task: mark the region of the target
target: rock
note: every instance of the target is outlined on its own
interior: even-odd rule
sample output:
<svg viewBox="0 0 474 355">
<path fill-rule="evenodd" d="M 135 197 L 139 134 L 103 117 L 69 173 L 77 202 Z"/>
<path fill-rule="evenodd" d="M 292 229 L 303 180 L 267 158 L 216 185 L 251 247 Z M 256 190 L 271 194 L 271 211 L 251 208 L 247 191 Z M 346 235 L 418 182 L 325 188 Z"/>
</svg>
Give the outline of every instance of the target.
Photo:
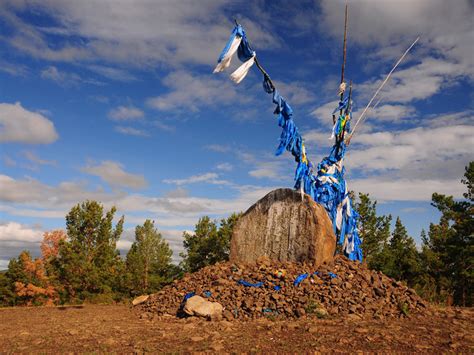
<svg viewBox="0 0 474 355">
<path fill-rule="evenodd" d="M 259 258 L 266 256 L 272 260 L 300 262 L 308 262 L 316 266 L 333 261 L 336 244 L 336 240 L 331 222 L 325 209 L 320 205 L 314 202 L 309 195 L 304 195 L 302 201 L 300 192 L 290 189 L 277 189 L 268 194 L 248 209 L 234 228 L 231 244 L 230 260 L 235 263 L 256 263 Z"/>
<path fill-rule="evenodd" d="M 268 322 L 279 319 L 294 319 L 299 317 L 316 318 L 325 318 L 330 314 L 332 318 L 345 319 L 373 318 L 380 319 L 403 316 L 403 311 L 399 303 L 406 304 L 412 316 L 422 313 L 426 315 L 430 314 L 431 308 L 429 304 L 423 306 L 424 302 L 404 285 L 395 283 L 392 279 L 365 268 L 363 264 L 352 262 L 340 255 L 336 255 L 333 266 L 323 265 L 317 268 L 307 263 L 281 262 L 262 257 L 259 263 L 252 264 L 225 262 L 203 268 L 193 274 L 189 274 L 155 294 L 149 296 L 147 300 L 139 305 L 136 313 L 144 320 L 174 318 L 183 311 L 182 304 L 185 295 L 192 292 L 208 303 L 213 304 L 216 299 L 225 310 L 217 313 L 217 320 L 222 315 L 227 321 L 269 318 Z M 188 328 L 201 327 L 204 319 L 195 317 L 191 317 L 181 321 L 185 324 L 190 323 Z M 318 270 L 318 274 L 307 278 L 297 286 L 293 285 L 295 280 L 300 274 L 311 274 Z M 261 287 L 246 287 L 238 283 L 239 279 L 254 283 L 262 282 Z M 446 318 L 458 320 L 465 315 L 457 312 L 446 313 Z M 275 277 L 275 271 L 284 270 L 285 277 Z M 228 329 L 219 322 L 216 326 L 219 330 Z M 208 312 L 202 312 L 203 317 L 214 319 Z M 336 273 L 337 277 L 332 280 L 328 272 Z M 333 284 L 333 280 L 340 280 L 340 284 Z M 353 279 L 349 282 L 348 277 L 352 273 Z M 226 286 L 215 286 L 225 282 Z M 211 291 L 211 296 L 207 297 L 207 291 Z M 310 282 L 317 279 L 321 282 Z"/>
<path fill-rule="evenodd" d="M 319 318 L 326 318 L 328 315 L 328 313 L 326 309 L 322 308 L 316 308 L 314 312 L 315 315 Z"/>
<path fill-rule="evenodd" d="M 307 331 L 311 334 L 315 334 L 319 332 L 319 328 L 316 326 L 310 326 Z"/>
<path fill-rule="evenodd" d="M 196 316 L 208 318 L 215 320 L 222 319 L 223 306 L 217 302 L 211 302 L 207 300 L 200 296 L 193 296 L 188 299 L 185 304 L 183 309 L 185 313 L 192 316 Z"/>
<path fill-rule="evenodd" d="M 132 301 L 132 305 L 135 306 L 140 304 L 143 303 L 148 300 L 149 296 L 150 295 L 142 295 L 137 297 Z"/>
<path fill-rule="evenodd" d="M 230 311 L 226 310 L 223 313 L 223 317 L 228 321 L 230 321 L 234 319 L 234 317 Z"/>
<path fill-rule="evenodd" d="M 194 336 L 190 338 L 191 340 L 191 341 L 195 342 L 199 342 L 204 340 L 206 338 L 199 336 Z"/>
</svg>

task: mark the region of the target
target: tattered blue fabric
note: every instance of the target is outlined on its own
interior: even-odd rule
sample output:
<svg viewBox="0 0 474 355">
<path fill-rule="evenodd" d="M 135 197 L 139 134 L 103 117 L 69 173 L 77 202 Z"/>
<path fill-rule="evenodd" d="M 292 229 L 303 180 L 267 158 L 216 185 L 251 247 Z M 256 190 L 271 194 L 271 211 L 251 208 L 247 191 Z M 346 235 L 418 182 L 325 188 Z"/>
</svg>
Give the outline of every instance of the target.
<svg viewBox="0 0 474 355">
<path fill-rule="evenodd" d="M 344 111 L 338 117 L 333 128 L 333 135 L 337 138 L 328 156 L 323 159 L 317 166 L 317 173 L 313 175 L 313 164 L 305 155 L 303 138 L 293 120 L 293 112 L 292 108 L 273 85 L 268 75 L 264 71 L 263 90 L 272 96 L 272 100 L 276 107 L 274 112 L 278 117 L 278 124 L 282 129 L 279 140 L 279 144 L 276 150 L 276 155 L 280 155 L 286 150 L 294 156 L 297 165 L 294 177 L 296 189 L 301 189 L 316 201 L 324 206 L 332 222 L 338 244 L 342 245 L 345 254 L 349 259 L 362 261 L 362 254 L 357 227 L 358 214 L 353 209 L 344 177 L 345 171 L 343 164 L 346 147 L 344 140 L 339 138 L 345 131 L 349 131 L 352 107 L 352 102 L 349 96 L 343 97 L 333 112 Z M 224 58 L 237 35 L 241 38 L 237 51 L 239 59 L 244 62 L 251 59 L 255 54 L 250 45 L 242 26 L 238 25 L 234 28 L 228 43 L 219 57 L 219 61 Z M 241 76 L 237 83 L 245 76 Z"/>
<path fill-rule="evenodd" d="M 343 246 L 344 253 L 349 259 L 362 261 L 362 253 L 357 228 L 358 215 L 352 208 L 344 176 L 345 170 L 343 163 L 346 147 L 343 139 L 337 139 L 330 152 L 317 166 L 317 174 L 313 175 L 313 164 L 303 156 L 303 140 L 293 120 L 293 109 L 272 85 L 268 77 L 264 75 L 263 87 L 266 92 L 273 95 L 272 99 L 276 107 L 274 112 L 278 117 L 278 124 L 282 129 L 276 155 L 280 155 L 287 149 L 295 158 L 297 165 L 294 178 L 295 182 L 294 189 L 302 189 L 316 201 L 324 206 L 332 222 L 334 231 L 337 237 L 337 243 Z M 339 118 L 335 126 L 335 134 L 339 135 L 350 128 L 350 119 L 343 122 L 346 116 L 351 117 L 351 103 L 348 96 L 342 100 L 334 111 L 343 110 L 344 112 Z"/>
<path fill-rule="evenodd" d="M 251 47 L 244 30 L 243 29 L 241 30 L 242 36 L 241 34 L 242 39 L 237 52 L 238 58 L 243 62 L 247 61 L 249 59 L 256 54 L 255 53 L 255 52 Z M 237 27 L 243 28 L 239 25 Z"/>
<path fill-rule="evenodd" d="M 239 279 L 238 284 L 242 285 L 246 287 L 261 287 L 265 284 L 263 282 L 253 283 L 248 282 L 244 280 L 240 280 Z"/>
<path fill-rule="evenodd" d="M 336 113 L 336 112 L 341 110 L 345 110 L 348 106 L 349 97 L 346 97 L 346 98 L 339 102 L 339 104 L 337 108 L 336 107 L 332 113 L 332 114 Z"/>
<path fill-rule="evenodd" d="M 242 39 L 245 35 L 245 33 L 242 27 L 243 26 L 237 25 L 239 26 L 235 26 L 233 30 L 227 43 L 223 49 L 218 59 L 218 63 L 220 63 L 223 59 L 229 50 L 233 41 L 234 41 L 235 37 L 242 37 Z"/>
<path fill-rule="evenodd" d="M 233 42 L 236 37 L 240 37 L 241 41 L 237 51 L 238 59 L 244 62 L 251 58 L 255 53 L 252 49 L 246 35 L 245 31 L 241 25 L 236 25 L 233 30 L 228 41 L 222 51 L 218 59 L 218 63 L 221 62 L 228 52 Z"/>
<path fill-rule="evenodd" d="M 302 274 L 300 274 L 295 280 L 293 284 L 295 286 L 297 286 L 310 275 L 306 273 Z"/>
</svg>

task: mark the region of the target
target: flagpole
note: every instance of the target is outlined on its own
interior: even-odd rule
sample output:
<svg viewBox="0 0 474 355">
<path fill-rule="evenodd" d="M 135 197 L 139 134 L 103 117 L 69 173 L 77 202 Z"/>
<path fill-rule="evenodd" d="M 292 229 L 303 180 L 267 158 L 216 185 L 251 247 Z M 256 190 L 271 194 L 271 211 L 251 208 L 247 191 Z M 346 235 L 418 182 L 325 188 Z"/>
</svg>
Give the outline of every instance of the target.
<svg viewBox="0 0 474 355">
<path fill-rule="evenodd" d="M 343 100 L 344 90 L 342 90 L 344 81 L 345 68 L 346 60 L 346 44 L 347 34 L 348 12 L 348 5 L 346 2 L 345 9 L 345 21 L 344 26 L 343 47 L 343 54 L 341 70 L 341 77 L 339 89 L 340 91 L 340 101 L 342 102 Z M 336 118 L 333 114 L 333 124 L 335 124 L 336 120 Z M 340 115 L 342 115 L 342 108 L 340 111 Z"/>
<path fill-rule="evenodd" d="M 345 85 L 344 84 L 344 74 L 346 67 L 346 59 L 347 37 L 347 23 L 348 13 L 348 11 L 349 13 L 347 1 L 344 16 L 344 39 L 342 43 L 342 54 L 341 77 L 341 82 L 339 85 L 339 90 L 341 95 L 340 98 L 340 102 L 342 102 L 344 98 Z M 332 118 L 333 124 L 336 124 L 336 116 L 332 115 Z M 344 136 L 341 134 L 340 136 L 336 136 L 336 142 L 340 140 L 340 138 Z M 342 107 L 339 111 L 339 116 L 343 115 L 342 114 Z"/>
</svg>

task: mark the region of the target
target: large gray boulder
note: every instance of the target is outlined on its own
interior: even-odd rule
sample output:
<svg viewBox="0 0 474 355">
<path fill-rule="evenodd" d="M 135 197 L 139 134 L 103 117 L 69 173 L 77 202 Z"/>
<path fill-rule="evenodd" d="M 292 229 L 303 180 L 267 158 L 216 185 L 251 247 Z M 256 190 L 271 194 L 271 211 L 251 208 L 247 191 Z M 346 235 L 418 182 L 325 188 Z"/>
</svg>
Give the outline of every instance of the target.
<svg viewBox="0 0 474 355">
<path fill-rule="evenodd" d="M 327 213 L 323 207 L 315 202 L 309 195 L 304 194 L 302 199 L 300 192 L 290 189 L 278 189 L 271 192 L 250 207 L 240 219 L 234 228 L 231 244 L 230 260 L 237 263 L 255 263 L 259 257 L 265 256 L 271 259 L 281 261 L 306 262 L 312 263 L 318 266 L 324 263 L 332 263 L 336 246 L 336 238 L 334 234 L 332 224 Z"/>
</svg>

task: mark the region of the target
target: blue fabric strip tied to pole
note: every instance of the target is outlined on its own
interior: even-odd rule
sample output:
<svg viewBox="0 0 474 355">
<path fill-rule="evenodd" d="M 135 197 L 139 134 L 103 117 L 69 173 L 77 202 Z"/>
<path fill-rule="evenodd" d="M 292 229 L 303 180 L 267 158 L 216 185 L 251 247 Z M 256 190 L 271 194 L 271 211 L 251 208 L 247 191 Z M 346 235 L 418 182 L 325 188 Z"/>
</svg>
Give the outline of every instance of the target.
<svg viewBox="0 0 474 355">
<path fill-rule="evenodd" d="M 278 117 L 277 122 L 282 129 L 276 151 L 277 156 L 282 154 L 285 150 L 292 154 L 297 164 L 294 177 L 295 189 L 301 189 L 318 203 L 324 206 L 332 222 L 338 245 L 342 246 L 345 255 L 351 260 L 362 261 L 361 243 L 357 228 L 358 214 L 353 208 L 344 177 L 345 171 L 343 164 L 346 148 L 343 135 L 350 130 L 350 121 L 352 117 L 352 108 L 353 104 L 350 94 L 344 97 L 344 91 L 337 107 L 333 112 L 333 114 L 340 110 L 340 114 L 335 122 L 331 137 L 335 137 L 335 142 L 328 156 L 324 158 L 317 166 L 317 173 L 313 174 L 313 165 L 306 155 L 304 140 L 293 120 L 293 110 L 286 100 L 282 97 L 266 72 L 258 62 L 255 51 L 251 48 L 245 32 L 242 26 L 237 24 L 234 28 L 228 42 L 219 57 L 215 72 L 223 71 L 230 63 L 232 55 L 237 52 L 238 59 L 244 63 L 230 77 L 238 84 L 246 75 L 251 66 L 255 63 L 263 75 L 263 88 L 265 92 L 272 95 L 272 101 L 276 106 L 274 112 Z"/>
</svg>

